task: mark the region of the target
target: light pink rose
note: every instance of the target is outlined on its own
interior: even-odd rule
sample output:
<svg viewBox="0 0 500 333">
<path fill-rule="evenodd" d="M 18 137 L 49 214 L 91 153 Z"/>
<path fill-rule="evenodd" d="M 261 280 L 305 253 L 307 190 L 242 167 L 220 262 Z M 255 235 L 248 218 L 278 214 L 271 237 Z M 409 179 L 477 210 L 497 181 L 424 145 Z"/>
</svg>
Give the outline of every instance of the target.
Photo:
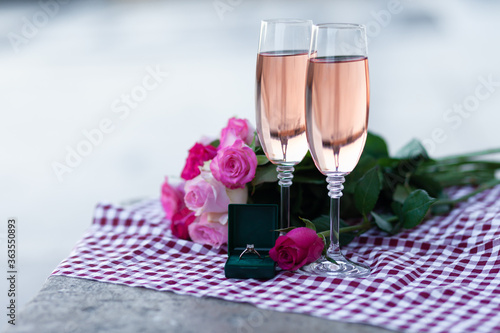
<svg viewBox="0 0 500 333">
<path fill-rule="evenodd" d="M 207 213 L 202 215 L 202 217 L 200 217 L 200 221 L 202 220 L 207 223 L 218 223 L 223 225 L 227 224 L 228 217 L 228 213 L 226 212 L 224 213 Z"/>
<path fill-rule="evenodd" d="M 165 177 L 165 181 L 161 189 L 161 197 L 160 199 L 167 219 L 171 220 L 174 215 L 185 207 L 184 200 L 184 182 L 183 182 L 177 186 L 172 186 L 168 181 L 168 177 Z"/>
<path fill-rule="evenodd" d="M 227 243 L 228 237 L 228 226 L 220 224 L 218 221 L 221 217 L 222 214 L 214 214 L 206 213 L 201 215 L 200 220 L 189 225 L 188 230 L 189 230 L 189 234 L 192 240 L 197 243 L 210 245 L 216 248 L 218 248 L 222 245 Z"/>
<path fill-rule="evenodd" d="M 219 145 L 217 148 L 217 152 L 218 151 L 224 148 L 232 145 L 238 140 L 244 141 L 239 137 L 237 136 L 234 130 L 229 130 L 225 132 L 223 131 L 224 136 L 222 137 L 221 137 Z"/>
<path fill-rule="evenodd" d="M 226 189 L 226 192 L 230 199 L 230 203 L 233 204 L 246 204 L 248 199 L 248 190 L 245 186 L 245 188 L 230 189 Z"/>
<path fill-rule="evenodd" d="M 247 183 L 254 179 L 257 166 L 257 159 L 255 154 L 251 148 L 246 145 L 242 140 L 238 139 L 230 146 L 225 147 L 219 150 L 217 154 L 210 164 L 210 169 L 215 178 L 227 187 L 231 189 L 240 188 L 244 188 Z"/>
<path fill-rule="evenodd" d="M 242 140 L 249 145 L 252 143 L 254 136 L 255 130 L 247 119 L 239 119 L 234 117 L 229 120 L 227 125 L 221 132 L 220 144 L 219 148 L 228 145 L 232 145 L 231 139 L 229 139 L 229 136 L 234 136 Z"/>
<path fill-rule="evenodd" d="M 216 154 L 217 149 L 215 147 L 208 145 L 204 145 L 200 143 L 195 143 L 195 145 L 189 150 L 189 154 L 184 167 L 181 174 L 181 177 L 186 180 L 189 180 L 194 178 L 200 174 L 200 167 L 203 166 L 204 162 L 212 159 Z"/>
<path fill-rule="evenodd" d="M 225 186 L 214 178 L 210 172 L 206 171 L 202 171 L 202 173 L 193 179 L 186 182 L 185 187 L 185 193 L 184 200 L 186 205 L 190 210 L 194 211 L 197 217 L 206 212 L 222 213 L 227 211 L 230 200 L 226 192 Z"/>
<path fill-rule="evenodd" d="M 271 259 L 277 263 L 279 267 L 285 270 L 296 270 L 307 264 L 311 263 L 318 259 L 321 255 L 324 245 L 323 239 L 318 236 L 314 230 L 304 227 L 303 227 L 290 230 L 286 235 L 278 237 L 274 246 L 269 253 Z"/>
</svg>

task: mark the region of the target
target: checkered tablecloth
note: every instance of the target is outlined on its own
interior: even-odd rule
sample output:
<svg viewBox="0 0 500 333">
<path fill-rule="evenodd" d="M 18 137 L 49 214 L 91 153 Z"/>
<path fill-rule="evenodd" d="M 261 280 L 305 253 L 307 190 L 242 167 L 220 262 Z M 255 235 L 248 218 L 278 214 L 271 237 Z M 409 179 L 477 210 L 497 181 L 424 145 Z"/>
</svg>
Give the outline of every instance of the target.
<svg viewBox="0 0 500 333">
<path fill-rule="evenodd" d="M 500 332 L 500 187 L 495 187 L 476 196 L 461 204 L 446 216 L 433 217 L 415 229 L 391 236 L 374 229 L 357 238 L 344 251 L 350 259 L 370 264 L 373 273 L 367 278 L 348 278 L 342 279 L 306 276 L 290 272 L 281 272 L 271 281 L 225 279 L 223 269 L 227 255 L 224 249 L 217 250 L 173 237 L 163 216 L 160 202 L 152 199 L 126 208 L 108 204 L 99 204 L 96 209 L 93 224 L 68 258 L 57 267 L 53 274 L 154 289 L 196 296 L 209 296 L 237 302 L 247 302 L 264 309 L 307 314 L 328 319 L 365 323 L 405 332 Z M 456 189 L 453 196 L 462 195 L 471 189 Z"/>
</svg>

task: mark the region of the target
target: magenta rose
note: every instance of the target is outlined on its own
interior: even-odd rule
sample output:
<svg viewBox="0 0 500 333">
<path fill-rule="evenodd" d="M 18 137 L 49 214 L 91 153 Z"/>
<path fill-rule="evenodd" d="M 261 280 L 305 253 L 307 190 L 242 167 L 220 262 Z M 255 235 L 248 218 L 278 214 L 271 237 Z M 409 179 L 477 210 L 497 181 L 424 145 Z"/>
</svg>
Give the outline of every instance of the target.
<svg viewBox="0 0 500 333">
<path fill-rule="evenodd" d="M 321 255 L 324 245 L 323 239 L 318 236 L 314 230 L 304 227 L 291 230 L 286 235 L 278 237 L 274 246 L 269 253 L 271 259 L 278 263 L 279 267 L 285 270 L 296 270 L 307 264 L 311 263 L 317 260 Z"/>
<path fill-rule="evenodd" d="M 190 210 L 194 211 L 196 216 L 200 216 L 202 213 L 209 212 L 214 212 L 218 213 L 227 212 L 228 206 L 230 199 L 226 191 L 226 187 L 220 182 L 215 179 L 209 171 L 203 171 L 200 175 L 186 182 L 185 187 L 185 192 L 184 201 L 186 205 Z"/>
<path fill-rule="evenodd" d="M 192 240 L 197 243 L 210 245 L 216 248 L 218 248 L 222 245 L 227 243 L 228 237 L 228 226 L 222 224 L 217 221 L 223 219 L 224 213 L 220 214 L 204 213 L 206 214 L 201 215 L 200 220 L 197 222 L 190 224 L 188 228 L 189 234 Z"/>
<path fill-rule="evenodd" d="M 185 165 L 183 171 L 182 169 L 181 177 L 186 180 L 189 180 L 194 178 L 200 174 L 200 167 L 203 166 L 204 162 L 210 160 L 215 156 L 217 152 L 216 148 L 210 145 L 204 145 L 200 143 L 195 143 L 195 145 L 189 150 L 189 154 Z"/>
<path fill-rule="evenodd" d="M 185 207 L 184 200 L 184 183 L 181 183 L 179 186 L 175 187 L 168 183 L 168 177 L 165 177 L 165 181 L 161 189 L 161 197 L 160 199 L 167 219 L 171 220 L 174 215 Z"/>
<path fill-rule="evenodd" d="M 190 240 L 188 229 L 189 225 L 190 225 L 195 221 L 196 217 L 194 212 L 190 210 L 186 207 L 181 210 L 173 215 L 170 226 L 173 235 L 181 239 Z"/>
<path fill-rule="evenodd" d="M 210 164 L 210 169 L 215 179 L 216 179 L 222 183 L 229 189 L 244 188 L 247 183 L 254 179 L 257 166 L 257 159 L 255 154 L 251 148 L 246 145 L 242 140 L 238 139 L 230 146 L 225 147 L 219 150 L 217 154 Z"/>
<path fill-rule="evenodd" d="M 228 139 L 228 135 L 234 135 L 238 138 L 242 140 L 249 145 L 252 143 L 254 136 L 255 130 L 248 120 L 244 119 L 239 119 L 234 117 L 229 120 L 227 125 L 221 132 L 221 139 L 220 137 L 221 146 L 224 146 Z"/>
</svg>

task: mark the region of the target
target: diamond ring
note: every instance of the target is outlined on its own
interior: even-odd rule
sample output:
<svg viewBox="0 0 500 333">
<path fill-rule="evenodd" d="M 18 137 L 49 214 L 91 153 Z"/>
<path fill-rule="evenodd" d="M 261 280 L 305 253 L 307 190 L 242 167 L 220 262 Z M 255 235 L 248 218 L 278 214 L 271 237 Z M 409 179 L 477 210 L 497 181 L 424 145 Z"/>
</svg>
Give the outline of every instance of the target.
<svg viewBox="0 0 500 333">
<path fill-rule="evenodd" d="M 255 249 L 254 244 L 247 244 L 247 246 L 245 250 L 240 254 L 239 259 L 240 259 L 246 254 L 252 253 L 257 255 L 260 259 L 261 258 L 260 254 Z"/>
</svg>

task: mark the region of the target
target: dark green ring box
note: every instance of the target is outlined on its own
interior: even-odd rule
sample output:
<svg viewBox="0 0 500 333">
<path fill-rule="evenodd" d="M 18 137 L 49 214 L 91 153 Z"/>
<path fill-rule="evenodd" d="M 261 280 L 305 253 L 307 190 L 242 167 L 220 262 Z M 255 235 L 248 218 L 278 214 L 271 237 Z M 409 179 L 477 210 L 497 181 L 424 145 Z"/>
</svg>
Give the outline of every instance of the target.
<svg viewBox="0 0 500 333">
<path fill-rule="evenodd" d="M 224 268 L 226 278 L 233 278 L 244 279 L 248 278 L 263 279 L 272 279 L 275 275 L 275 263 L 269 256 L 269 250 L 274 247 L 278 232 L 274 231 L 278 228 L 278 206 L 273 204 L 230 204 L 228 208 L 228 258 Z M 261 259 L 255 254 L 245 254 L 240 260 L 239 256 L 246 248 L 248 244 L 254 244 L 255 248 L 261 256 Z"/>
</svg>

